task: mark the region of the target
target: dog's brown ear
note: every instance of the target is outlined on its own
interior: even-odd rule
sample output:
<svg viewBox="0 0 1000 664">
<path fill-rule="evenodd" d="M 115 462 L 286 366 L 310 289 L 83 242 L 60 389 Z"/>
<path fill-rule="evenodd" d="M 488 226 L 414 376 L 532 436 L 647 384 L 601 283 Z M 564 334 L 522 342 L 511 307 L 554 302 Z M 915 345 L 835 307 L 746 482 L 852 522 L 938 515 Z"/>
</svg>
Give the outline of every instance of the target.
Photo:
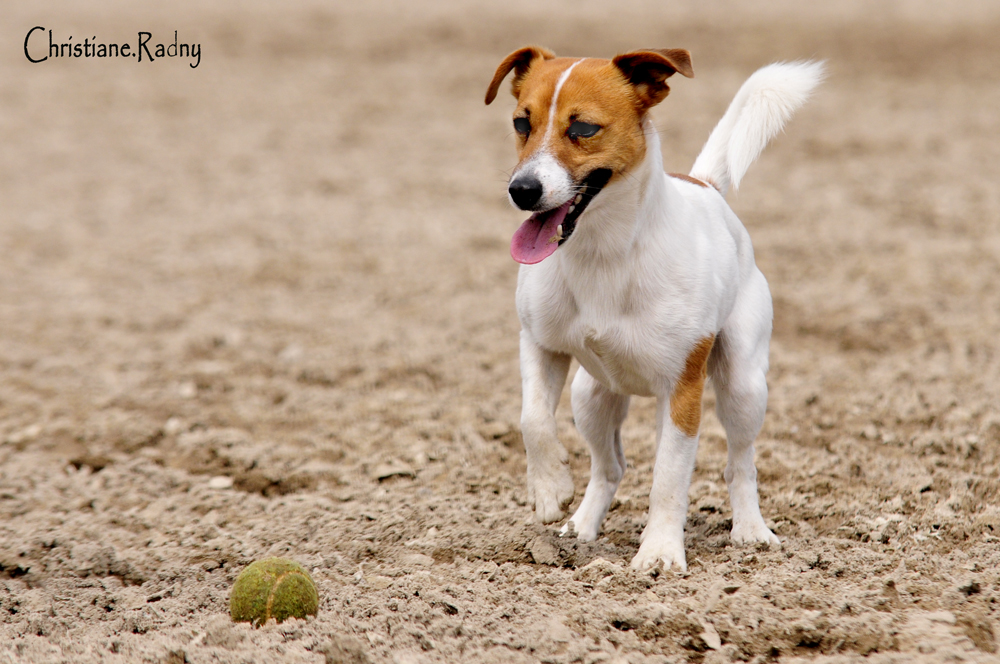
<svg viewBox="0 0 1000 664">
<path fill-rule="evenodd" d="M 641 110 L 645 110 L 661 102 L 669 93 L 669 87 L 665 80 L 675 73 L 679 73 L 688 78 L 694 77 L 690 54 L 686 49 L 643 49 L 616 56 L 612 61 L 634 88 Z"/>
<path fill-rule="evenodd" d="M 513 52 L 506 57 L 497 69 L 486 93 L 485 102 L 488 106 L 496 98 L 499 87 L 503 80 L 512 69 L 515 71 L 512 83 L 512 92 L 514 96 L 518 96 L 521 81 L 534 61 L 540 58 L 547 60 L 555 57 L 554 53 L 541 47 L 529 46 Z"/>
</svg>

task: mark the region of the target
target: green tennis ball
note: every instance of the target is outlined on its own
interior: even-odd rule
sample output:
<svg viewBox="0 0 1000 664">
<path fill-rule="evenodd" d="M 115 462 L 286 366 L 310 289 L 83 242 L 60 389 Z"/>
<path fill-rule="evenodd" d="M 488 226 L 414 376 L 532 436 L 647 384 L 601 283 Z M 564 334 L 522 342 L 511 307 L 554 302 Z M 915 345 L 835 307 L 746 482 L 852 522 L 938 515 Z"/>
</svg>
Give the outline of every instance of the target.
<svg viewBox="0 0 1000 664">
<path fill-rule="evenodd" d="M 241 572 L 232 589 L 230 604 L 231 615 L 234 622 L 250 622 L 259 627 L 273 617 L 279 624 L 290 617 L 304 619 L 308 615 L 316 615 L 318 610 L 318 592 L 309 574 L 296 562 L 284 558 L 270 557 L 253 563 Z"/>
</svg>

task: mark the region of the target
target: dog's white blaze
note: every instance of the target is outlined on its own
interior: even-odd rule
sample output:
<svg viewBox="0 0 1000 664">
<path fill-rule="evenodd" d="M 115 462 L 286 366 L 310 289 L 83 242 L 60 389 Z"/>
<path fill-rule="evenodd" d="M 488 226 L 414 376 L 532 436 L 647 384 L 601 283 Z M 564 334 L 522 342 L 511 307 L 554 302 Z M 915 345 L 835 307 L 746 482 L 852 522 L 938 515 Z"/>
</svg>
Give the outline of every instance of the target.
<svg viewBox="0 0 1000 664">
<path fill-rule="evenodd" d="M 553 155 L 547 147 L 553 135 L 559 94 L 574 68 L 587 58 L 583 58 L 573 63 L 562 73 L 557 81 L 550 104 L 548 125 L 540 147 L 530 159 L 513 175 L 512 179 L 524 172 L 534 173 L 542 184 L 543 192 L 541 203 L 542 209 L 549 209 L 564 204 L 574 192 L 574 183 L 566 169 Z"/>
<path fill-rule="evenodd" d="M 557 108 L 558 98 L 562 88 L 574 68 L 587 58 L 582 58 L 571 65 L 562 73 L 556 84 L 552 99 L 550 103 L 548 123 L 545 135 L 542 142 L 543 146 L 547 145 L 553 132 Z"/>
</svg>

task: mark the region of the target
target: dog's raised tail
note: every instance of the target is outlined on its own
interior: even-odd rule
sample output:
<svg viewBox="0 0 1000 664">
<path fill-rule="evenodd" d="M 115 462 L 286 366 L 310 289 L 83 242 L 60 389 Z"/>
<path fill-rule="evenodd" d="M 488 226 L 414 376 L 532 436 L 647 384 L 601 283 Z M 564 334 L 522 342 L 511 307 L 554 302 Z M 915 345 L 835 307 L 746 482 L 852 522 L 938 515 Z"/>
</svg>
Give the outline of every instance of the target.
<svg viewBox="0 0 1000 664">
<path fill-rule="evenodd" d="M 692 177 L 713 183 L 724 196 L 730 186 L 735 190 L 751 164 L 755 161 L 769 141 L 780 132 L 795 110 L 801 106 L 825 76 L 824 63 L 819 61 L 770 64 L 756 71 L 740 88 L 726 112 L 712 132 L 690 173 Z"/>
</svg>

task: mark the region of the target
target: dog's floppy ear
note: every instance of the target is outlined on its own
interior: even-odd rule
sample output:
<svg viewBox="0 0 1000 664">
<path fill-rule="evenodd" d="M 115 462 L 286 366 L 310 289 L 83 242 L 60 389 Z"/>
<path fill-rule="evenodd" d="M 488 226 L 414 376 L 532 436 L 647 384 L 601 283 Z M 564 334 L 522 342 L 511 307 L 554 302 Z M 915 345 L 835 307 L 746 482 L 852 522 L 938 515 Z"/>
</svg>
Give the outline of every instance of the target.
<svg viewBox="0 0 1000 664">
<path fill-rule="evenodd" d="M 512 83 L 512 93 L 517 97 L 521 81 L 534 61 L 539 58 L 548 60 L 554 58 L 555 54 L 544 48 L 533 46 L 528 46 L 513 52 L 506 57 L 497 69 L 486 93 L 485 102 L 488 106 L 496 98 L 499 87 L 506 75 L 513 69 L 515 73 Z"/>
<path fill-rule="evenodd" d="M 669 87 L 665 80 L 677 72 L 689 78 L 694 76 L 691 64 L 690 53 L 684 49 L 643 49 L 616 56 L 612 62 L 632 85 L 636 93 L 641 110 L 645 110 L 661 102 L 669 93 Z"/>
</svg>

